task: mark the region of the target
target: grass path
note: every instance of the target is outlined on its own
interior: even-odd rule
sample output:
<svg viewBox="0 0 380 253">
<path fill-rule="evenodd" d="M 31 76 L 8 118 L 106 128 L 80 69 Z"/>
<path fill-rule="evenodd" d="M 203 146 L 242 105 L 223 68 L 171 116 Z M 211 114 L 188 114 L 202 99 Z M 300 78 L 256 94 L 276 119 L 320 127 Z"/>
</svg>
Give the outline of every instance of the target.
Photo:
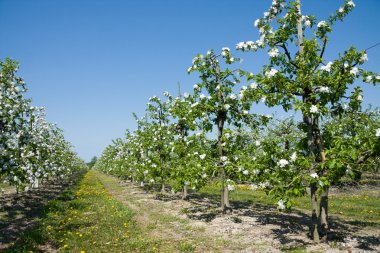
<svg viewBox="0 0 380 253">
<path fill-rule="evenodd" d="M 132 211 L 121 203 L 113 198 L 97 177 L 97 173 L 93 171 L 88 171 L 78 185 L 66 191 L 57 199 L 49 202 L 45 207 L 40 215 L 37 225 L 23 234 L 13 247 L 9 248 L 6 252 L 76 252 L 80 253 L 89 252 L 157 252 L 156 243 L 152 240 L 147 240 L 136 226 L 132 218 Z"/>
</svg>

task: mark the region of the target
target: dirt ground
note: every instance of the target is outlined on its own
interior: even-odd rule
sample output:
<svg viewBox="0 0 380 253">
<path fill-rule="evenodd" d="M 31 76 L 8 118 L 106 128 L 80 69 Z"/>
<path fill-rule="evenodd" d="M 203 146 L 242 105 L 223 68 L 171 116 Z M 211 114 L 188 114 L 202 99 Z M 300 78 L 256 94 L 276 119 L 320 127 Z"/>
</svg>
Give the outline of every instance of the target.
<svg viewBox="0 0 380 253">
<path fill-rule="evenodd" d="M 283 251 L 330 252 L 380 252 L 380 231 L 378 227 L 365 226 L 336 218 L 330 219 L 332 227 L 328 243 L 315 244 L 308 236 L 309 215 L 301 212 L 281 213 L 274 208 L 260 205 L 252 206 L 246 203 L 232 202 L 232 212 L 224 216 L 219 210 L 217 199 L 210 198 L 193 195 L 187 201 L 181 200 L 180 196 L 166 195 L 159 195 L 145 191 L 138 186 L 128 181 L 120 182 L 123 188 L 122 194 L 116 197 L 122 201 L 136 212 L 138 222 L 152 228 L 152 235 L 160 237 L 164 240 L 170 238 L 187 238 L 191 242 L 199 242 L 201 238 L 206 238 L 204 244 L 198 243 L 195 249 L 196 252 L 212 252 L 216 250 L 222 252 L 279 252 Z M 170 225 L 161 216 L 176 217 L 179 219 L 171 221 Z M 153 221 L 155 226 L 150 225 Z M 207 244 L 211 246 L 210 250 Z M 219 243 L 213 244 L 214 241 Z"/>
<path fill-rule="evenodd" d="M 99 178 L 103 184 L 116 198 L 134 211 L 136 221 L 147 235 L 162 242 L 162 252 L 281 252 L 285 251 L 292 252 L 380 252 L 380 228 L 343 220 L 335 217 L 330 219 L 332 227 L 328 243 L 314 244 L 307 235 L 310 215 L 300 212 L 281 213 L 274 208 L 262 205 L 253 206 L 243 202 L 232 202 L 232 211 L 224 215 L 220 212 L 218 200 L 213 196 L 200 196 L 193 193 L 188 200 L 181 200 L 180 195 L 162 194 L 152 193 L 128 181 L 121 181 L 119 185 L 115 185 L 116 179 L 99 173 Z M 66 182 L 51 182 L 38 189 L 18 194 L 10 191 L 0 197 L 0 252 L 6 249 L 9 245 L 17 240 L 22 233 L 36 223 L 41 208 L 50 200 L 54 199 L 67 188 L 72 186 L 74 182 L 70 180 Z M 54 252 L 54 250 L 41 248 L 41 252 Z"/>
<path fill-rule="evenodd" d="M 22 233 L 35 225 L 41 210 L 49 201 L 56 198 L 65 190 L 74 184 L 74 180 L 68 179 L 67 180 L 53 181 L 47 182 L 38 189 L 32 189 L 27 192 L 21 192 L 17 194 L 14 188 L 10 188 L 5 191 L 5 193 L 0 196 L 0 252 L 1 252 L 8 248 L 12 243 L 16 242 Z M 42 248 L 42 252 L 46 252 L 46 250 Z"/>
</svg>

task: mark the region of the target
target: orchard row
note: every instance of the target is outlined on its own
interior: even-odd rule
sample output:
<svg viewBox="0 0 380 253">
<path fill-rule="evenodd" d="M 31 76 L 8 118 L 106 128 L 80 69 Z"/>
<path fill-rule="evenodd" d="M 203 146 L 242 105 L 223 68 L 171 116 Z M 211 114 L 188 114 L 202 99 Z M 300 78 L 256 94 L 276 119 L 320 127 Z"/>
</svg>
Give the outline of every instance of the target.
<svg viewBox="0 0 380 253">
<path fill-rule="evenodd" d="M 22 78 L 18 77 L 16 73 L 18 69 L 18 63 L 8 58 L 4 61 L 0 61 L 0 172 L 0 179 L 4 182 L 15 186 L 19 189 L 23 189 L 28 190 L 30 186 L 37 187 L 42 180 L 46 180 L 52 178 L 62 178 L 85 166 L 84 162 L 79 158 L 73 150 L 71 145 L 65 140 L 61 130 L 54 124 L 46 122 L 44 108 L 32 106 L 31 101 L 25 97 L 26 90 L 26 86 Z"/>
<path fill-rule="evenodd" d="M 263 189 L 272 197 L 277 199 L 279 209 L 291 208 L 294 197 L 310 194 L 312 206 L 311 236 L 317 241 L 328 232 L 328 188 L 337 183 L 344 177 L 359 179 L 361 171 L 371 169 L 378 162 L 380 151 L 380 121 L 378 111 L 362 109 L 363 96 L 360 79 L 364 82 L 374 85 L 380 82 L 380 75 L 360 67 L 368 60 L 367 51 L 359 51 L 352 47 L 340 53 L 335 60 L 325 60 L 324 55 L 334 23 L 342 20 L 355 6 L 354 1 L 347 1 L 326 20 L 317 20 L 313 15 L 302 15 L 300 1 L 273 0 L 272 5 L 256 23 L 260 36 L 258 40 L 237 43 L 236 50 L 255 52 L 259 50 L 268 50 L 269 64 L 262 66 L 262 70 L 255 74 L 236 66 L 240 61 L 227 46 L 219 52 L 210 49 L 205 55 L 197 54 L 187 72 L 199 74 L 199 83 L 195 84 L 192 94 L 186 93 L 173 96 L 165 91 L 163 97 L 153 96 L 147 105 L 145 118 L 137 118 L 138 129 L 127 133 L 125 138 L 117 140 L 105 150 L 95 167 L 105 172 L 144 183 L 161 184 L 164 191 L 165 184 L 171 183 L 175 192 L 182 190 L 185 198 L 188 188 L 198 189 L 218 177 L 221 188 L 221 206 L 223 210 L 229 208 L 228 192 L 233 190 L 238 183 L 250 184 L 252 190 Z M 301 115 L 300 120 L 293 119 L 279 120 L 255 113 L 255 107 L 260 102 L 270 107 L 282 108 L 285 113 Z"/>
</svg>

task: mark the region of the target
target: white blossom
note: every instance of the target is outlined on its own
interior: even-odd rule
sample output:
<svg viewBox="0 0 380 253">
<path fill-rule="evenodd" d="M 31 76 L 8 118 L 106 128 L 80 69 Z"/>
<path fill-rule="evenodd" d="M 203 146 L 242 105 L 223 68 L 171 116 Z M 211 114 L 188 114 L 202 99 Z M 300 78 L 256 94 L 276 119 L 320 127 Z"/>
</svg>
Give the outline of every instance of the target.
<svg viewBox="0 0 380 253">
<path fill-rule="evenodd" d="M 221 155 L 220 160 L 223 162 L 227 161 L 227 157 L 226 156 L 222 156 Z"/>
<path fill-rule="evenodd" d="M 355 7 L 355 3 L 351 0 L 352 1 L 347 2 L 347 5 L 353 7 Z"/>
<path fill-rule="evenodd" d="M 251 83 L 250 86 L 251 89 L 256 89 L 258 85 L 255 83 Z"/>
<path fill-rule="evenodd" d="M 310 173 L 310 177 L 315 178 L 319 178 L 318 174 L 316 173 L 312 173 L 311 175 Z"/>
<path fill-rule="evenodd" d="M 282 168 L 289 164 L 289 162 L 288 161 L 284 159 L 280 159 L 277 163 L 277 165 L 281 167 Z"/>
<path fill-rule="evenodd" d="M 228 51 L 229 53 L 230 49 L 228 47 L 224 47 L 223 46 L 222 51 Z"/>
<path fill-rule="evenodd" d="M 244 175 L 248 175 L 249 174 L 248 170 L 245 170 L 242 172 Z"/>
<path fill-rule="evenodd" d="M 328 25 L 326 21 L 320 21 L 317 25 L 318 28 L 326 27 Z"/>
<path fill-rule="evenodd" d="M 255 143 L 256 146 L 260 146 L 261 144 L 262 143 L 258 140 L 256 140 Z"/>
<path fill-rule="evenodd" d="M 380 128 L 378 128 L 379 129 L 376 129 L 375 137 L 376 135 L 376 137 L 380 137 Z"/>
<path fill-rule="evenodd" d="M 333 62 L 329 62 L 325 65 L 327 66 L 322 66 L 319 68 L 323 71 L 330 72 L 331 71 L 332 63 Z"/>
<path fill-rule="evenodd" d="M 356 76 L 357 75 L 359 71 L 357 67 L 353 67 L 350 71 L 350 75 L 351 74 Z"/>
<path fill-rule="evenodd" d="M 293 162 L 295 162 L 297 158 L 297 155 L 295 151 L 294 154 L 293 152 L 290 158 L 290 161 Z"/>
<path fill-rule="evenodd" d="M 280 210 L 284 210 L 285 208 L 285 204 L 283 200 L 279 200 L 277 203 L 278 207 Z"/>
<path fill-rule="evenodd" d="M 254 26 L 257 27 L 259 25 L 260 19 L 256 19 L 254 23 Z"/>
<path fill-rule="evenodd" d="M 329 93 L 330 91 L 329 87 L 324 86 L 320 86 L 322 87 L 319 87 L 319 92 L 324 93 Z"/>
<path fill-rule="evenodd" d="M 359 101 L 362 101 L 363 100 L 363 96 L 359 94 L 357 97 L 358 102 Z"/>
<path fill-rule="evenodd" d="M 231 94 L 230 93 L 229 98 L 234 100 L 238 98 L 237 97 L 235 94 Z"/>
<path fill-rule="evenodd" d="M 311 21 L 309 20 L 307 20 L 304 22 L 305 26 L 310 27 L 311 25 Z"/>
<path fill-rule="evenodd" d="M 272 58 L 277 57 L 279 54 L 279 50 L 276 48 L 272 48 L 268 53 L 268 55 Z"/>
<path fill-rule="evenodd" d="M 360 58 L 359 60 L 360 62 L 364 62 L 368 61 L 368 56 L 365 52 Z"/>
<path fill-rule="evenodd" d="M 233 185 L 229 185 L 231 184 L 227 185 L 227 187 L 228 191 L 232 191 L 235 190 L 235 186 Z"/>
<path fill-rule="evenodd" d="M 271 70 L 267 70 L 265 73 L 265 76 L 268 78 L 270 78 L 274 76 L 278 73 L 278 70 L 277 70 L 273 68 Z"/>
<path fill-rule="evenodd" d="M 318 107 L 316 105 L 312 105 L 310 108 L 310 113 L 318 113 Z"/>
<path fill-rule="evenodd" d="M 200 159 L 204 160 L 206 156 L 206 154 L 201 154 L 203 155 L 199 155 Z"/>
<path fill-rule="evenodd" d="M 365 82 L 369 83 L 372 82 L 373 78 L 374 77 L 370 75 L 365 78 Z"/>
<path fill-rule="evenodd" d="M 253 184 L 250 186 L 253 191 L 256 191 L 258 189 L 258 185 L 254 184 Z"/>
</svg>

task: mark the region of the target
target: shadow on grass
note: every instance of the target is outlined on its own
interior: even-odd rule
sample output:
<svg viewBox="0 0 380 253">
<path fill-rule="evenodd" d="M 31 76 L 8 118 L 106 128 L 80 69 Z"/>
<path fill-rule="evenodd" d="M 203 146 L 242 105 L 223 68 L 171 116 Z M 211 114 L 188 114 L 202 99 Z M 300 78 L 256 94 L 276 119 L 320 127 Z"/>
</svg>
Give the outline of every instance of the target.
<svg viewBox="0 0 380 253">
<path fill-rule="evenodd" d="M 68 201 L 73 199 L 74 195 L 68 190 L 78 183 L 83 176 L 85 172 L 82 171 L 77 173 L 70 178 L 65 180 L 53 180 L 46 183 L 40 188 L 18 194 L 14 193 L 5 195 L 1 197 L 0 221 L 0 252 L 22 252 L 19 248 L 26 248 L 30 245 L 38 245 L 44 243 L 46 239 L 43 235 L 41 228 L 38 222 L 40 218 L 46 217 L 46 214 L 56 208 L 58 212 L 58 206 L 54 206 L 54 200 L 59 199 L 62 201 Z M 42 248 L 41 251 L 47 251 L 50 249 Z M 56 245 L 49 245 L 54 248 Z"/>
<path fill-rule="evenodd" d="M 243 217 L 254 217 L 261 225 L 275 225 L 272 231 L 276 239 L 278 239 L 283 246 L 290 247 L 295 244 L 303 248 L 313 243 L 309 240 L 305 240 L 305 237 L 310 238 L 309 230 L 310 222 L 310 215 L 298 210 L 294 210 L 286 212 L 279 212 L 273 205 L 256 203 L 252 201 L 231 201 L 232 212 L 234 216 Z M 335 216 L 329 218 L 331 230 L 328 235 L 328 239 L 329 243 L 344 242 L 349 238 L 354 238 L 357 242 L 356 250 L 376 251 L 375 247 L 380 245 L 380 238 L 373 235 L 365 235 L 357 232 L 365 227 L 375 225 L 370 222 L 349 221 Z M 195 193 L 190 193 L 187 201 L 191 203 L 191 207 L 183 209 L 182 213 L 186 214 L 190 219 L 210 222 L 216 218 L 222 216 L 223 214 L 220 208 L 220 196 L 216 193 Z M 180 199 L 180 195 L 156 194 L 156 199 L 164 201 L 176 200 Z M 151 187 L 150 192 L 155 191 Z"/>
</svg>

